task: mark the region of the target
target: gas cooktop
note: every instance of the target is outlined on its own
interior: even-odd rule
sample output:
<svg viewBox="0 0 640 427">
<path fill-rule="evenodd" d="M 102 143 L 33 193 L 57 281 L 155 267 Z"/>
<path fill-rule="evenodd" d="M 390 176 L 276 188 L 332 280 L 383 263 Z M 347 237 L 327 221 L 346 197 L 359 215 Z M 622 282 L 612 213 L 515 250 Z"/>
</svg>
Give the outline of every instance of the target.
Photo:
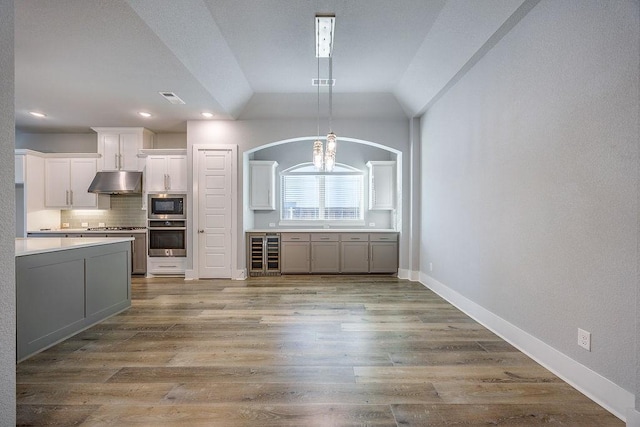
<svg viewBox="0 0 640 427">
<path fill-rule="evenodd" d="M 119 231 L 138 230 L 143 230 L 147 228 L 145 227 L 121 227 L 117 226 L 119 227 L 97 227 L 87 228 L 87 231 Z"/>
</svg>

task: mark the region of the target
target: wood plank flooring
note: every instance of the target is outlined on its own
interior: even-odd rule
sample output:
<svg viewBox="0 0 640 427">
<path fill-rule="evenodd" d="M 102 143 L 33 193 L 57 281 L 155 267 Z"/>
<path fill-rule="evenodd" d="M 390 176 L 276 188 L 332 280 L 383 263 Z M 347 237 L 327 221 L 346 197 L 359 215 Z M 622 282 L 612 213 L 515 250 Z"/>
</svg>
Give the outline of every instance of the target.
<svg viewBox="0 0 640 427">
<path fill-rule="evenodd" d="M 17 417 L 19 425 L 146 426 L 431 426 L 474 425 L 527 426 L 533 425 L 592 426 L 623 426 L 624 423 L 418 283 L 387 276 L 282 276 L 239 281 L 221 280 L 186 281 L 176 278 L 134 279 L 132 308 L 17 365 Z"/>
</svg>

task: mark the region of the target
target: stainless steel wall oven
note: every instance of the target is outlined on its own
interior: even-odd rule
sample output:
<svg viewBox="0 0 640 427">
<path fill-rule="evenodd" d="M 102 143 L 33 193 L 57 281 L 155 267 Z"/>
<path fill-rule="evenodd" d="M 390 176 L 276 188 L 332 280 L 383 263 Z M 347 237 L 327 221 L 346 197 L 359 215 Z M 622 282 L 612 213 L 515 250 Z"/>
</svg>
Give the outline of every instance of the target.
<svg viewBox="0 0 640 427">
<path fill-rule="evenodd" d="M 148 220 L 148 253 L 150 257 L 186 257 L 186 221 L 182 220 Z"/>
</svg>

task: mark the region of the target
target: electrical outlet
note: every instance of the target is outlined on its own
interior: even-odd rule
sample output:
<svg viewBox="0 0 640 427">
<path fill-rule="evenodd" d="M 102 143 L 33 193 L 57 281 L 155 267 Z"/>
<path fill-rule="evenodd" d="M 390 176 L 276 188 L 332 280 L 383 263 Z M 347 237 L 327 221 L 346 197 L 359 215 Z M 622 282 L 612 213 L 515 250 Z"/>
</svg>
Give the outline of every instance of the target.
<svg viewBox="0 0 640 427">
<path fill-rule="evenodd" d="M 62 223 L 62 228 L 69 228 L 69 223 Z"/>
<path fill-rule="evenodd" d="M 429 271 L 432 272 L 433 270 L 433 265 L 430 261 L 429 266 Z"/>
<path fill-rule="evenodd" d="M 369 227 L 375 227 L 375 222 L 370 222 L 369 225 Z"/>
<path fill-rule="evenodd" d="M 275 227 L 275 223 L 269 223 L 269 227 Z"/>
<path fill-rule="evenodd" d="M 588 351 L 591 351 L 591 333 L 582 329 L 578 328 L 578 344 L 581 348 L 582 347 Z"/>
<path fill-rule="evenodd" d="M 88 223 L 86 222 L 82 222 L 81 225 L 81 227 L 88 227 Z"/>
<path fill-rule="evenodd" d="M 99 222 L 98 225 L 98 227 L 105 227 L 105 223 L 103 222 Z"/>
</svg>

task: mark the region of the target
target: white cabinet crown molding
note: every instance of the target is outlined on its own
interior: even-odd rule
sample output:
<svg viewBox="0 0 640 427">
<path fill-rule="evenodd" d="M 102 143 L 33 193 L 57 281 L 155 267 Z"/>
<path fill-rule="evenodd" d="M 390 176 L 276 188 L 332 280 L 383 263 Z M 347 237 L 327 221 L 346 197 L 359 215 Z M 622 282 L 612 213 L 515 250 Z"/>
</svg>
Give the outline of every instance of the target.
<svg viewBox="0 0 640 427">
<path fill-rule="evenodd" d="M 40 152 L 28 149 L 16 149 L 15 152 L 16 155 L 33 155 L 38 157 L 47 158 L 99 158 L 102 156 L 98 153 L 65 153 L 61 152 L 51 153 Z"/>
<path fill-rule="evenodd" d="M 151 155 L 187 155 L 187 149 L 173 149 L 168 148 L 164 149 L 139 149 L 139 157 L 145 157 Z"/>
</svg>

